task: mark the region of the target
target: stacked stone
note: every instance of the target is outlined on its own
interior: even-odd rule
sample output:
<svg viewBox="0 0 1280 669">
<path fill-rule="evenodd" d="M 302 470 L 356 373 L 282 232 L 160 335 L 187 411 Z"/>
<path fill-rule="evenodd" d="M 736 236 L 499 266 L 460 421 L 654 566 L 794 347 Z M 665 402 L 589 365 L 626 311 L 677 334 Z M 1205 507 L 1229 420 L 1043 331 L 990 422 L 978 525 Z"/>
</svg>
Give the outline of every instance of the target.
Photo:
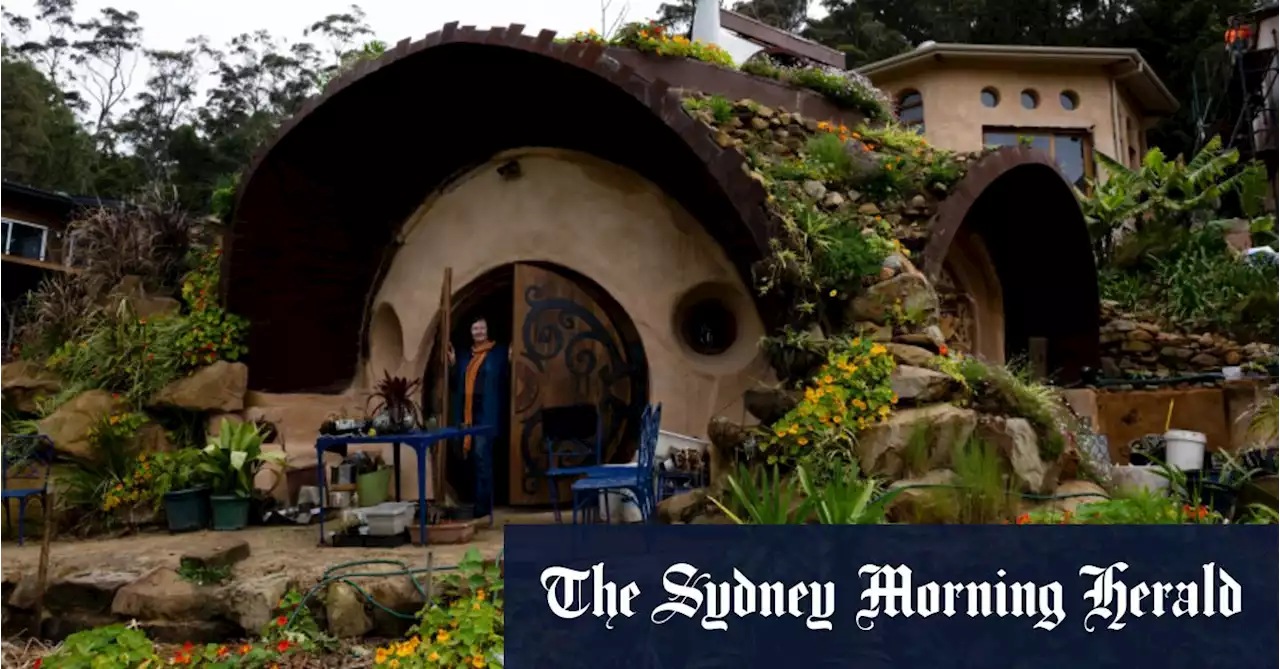
<svg viewBox="0 0 1280 669">
<path fill-rule="evenodd" d="M 1139 319 L 1119 309 L 1117 303 L 1104 300 L 1102 304 L 1100 338 L 1103 376 L 1109 378 L 1141 376 L 1167 377 L 1219 371 L 1225 366 L 1236 366 L 1248 363 L 1265 364 L 1275 359 L 1277 348 L 1272 344 L 1257 342 L 1242 345 L 1223 336 L 1211 333 L 1187 334 L 1165 331 L 1159 324 Z"/>
</svg>

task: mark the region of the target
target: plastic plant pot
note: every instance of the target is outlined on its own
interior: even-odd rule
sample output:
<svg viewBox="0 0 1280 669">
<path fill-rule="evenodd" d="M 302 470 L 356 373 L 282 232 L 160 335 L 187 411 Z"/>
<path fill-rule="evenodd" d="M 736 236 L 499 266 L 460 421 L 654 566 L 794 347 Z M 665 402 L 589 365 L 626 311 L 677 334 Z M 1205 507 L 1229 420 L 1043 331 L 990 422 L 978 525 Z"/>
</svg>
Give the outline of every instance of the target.
<svg viewBox="0 0 1280 669">
<path fill-rule="evenodd" d="M 217 531 L 231 531 L 243 529 L 248 525 L 250 506 L 250 498 L 236 495 L 212 495 L 211 500 L 212 514 L 212 528 Z"/>
<path fill-rule="evenodd" d="M 203 529 L 208 525 L 210 514 L 210 500 L 208 488 L 193 488 L 168 492 L 163 497 L 163 504 L 170 532 L 185 532 Z"/>
</svg>

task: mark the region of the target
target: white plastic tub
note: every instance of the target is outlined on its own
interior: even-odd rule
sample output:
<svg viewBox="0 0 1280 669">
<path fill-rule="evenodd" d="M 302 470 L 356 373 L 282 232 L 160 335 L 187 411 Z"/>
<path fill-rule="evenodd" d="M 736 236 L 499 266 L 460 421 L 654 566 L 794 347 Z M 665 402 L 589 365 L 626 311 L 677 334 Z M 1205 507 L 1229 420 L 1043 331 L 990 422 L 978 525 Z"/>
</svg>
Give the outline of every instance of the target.
<svg viewBox="0 0 1280 669">
<path fill-rule="evenodd" d="M 385 502 L 378 505 L 363 509 L 359 512 L 363 517 L 369 534 L 375 536 L 391 536 L 403 533 L 413 520 L 414 502 Z"/>
<path fill-rule="evenodd" d="M 1169 480 L 1161 474 L 1159 468 L 1149 465 L 1115 465 L 1112 469 L 1112 478 L 1117 488 L 1131 490 L 1145 490 L 1154 493 L 1158 493 L 1168 489 Z"/>
<path fill-rule="evenodd" d="M 1183 471 L 1202 470 L 1206 447 L 1206 436 L 1202 433 L 1184 430 L 1169 430 L 1164 435 L 1166 446 L 1166 459 L 1169 466 Z"/>
</svg>

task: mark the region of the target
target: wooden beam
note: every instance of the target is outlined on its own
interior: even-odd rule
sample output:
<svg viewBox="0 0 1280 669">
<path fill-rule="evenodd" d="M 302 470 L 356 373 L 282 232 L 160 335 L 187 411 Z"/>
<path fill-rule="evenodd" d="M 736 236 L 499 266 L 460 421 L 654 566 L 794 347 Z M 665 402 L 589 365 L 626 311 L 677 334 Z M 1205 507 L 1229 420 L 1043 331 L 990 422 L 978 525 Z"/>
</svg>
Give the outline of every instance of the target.
<svg viewBox="0 0 1280 669">
<path fill-rule="evenodd" d="M 720 19 L 722 28 L 738 33 L 747 38 L 835 68 L 846 70 L 846 58 L 844 53 L 827 47 L 730 10 L 720 9 Z"/>
<path fill-rule="evenodd" d="M 54 262 L 45 261 L 8 254 L 2 254 L 0 258 L 3 262 L 16 264 L 41 269 L 76 274 L 81 273 L 81 269 Z"/>
<path fill-rule="evenodd" d="M 441 394 L 441 411 L 439 424 L 441 428 L 448 426 L 450 409 L 450 389 L 449 384 L 451 372 L 449 361 L 449 353 L 451 337 L 452 285 L 452 268 L 445 267 L 440 304 L 440 319 L 439 348 L 442 373 Z M 442 448 L 434 449 L 433 471 L 434 475 L 434 493 L 437 503 L 443 502 L 446 498 L 445 492 L 446 488 L 445 468 L 447 444 Z"/>
</svg>

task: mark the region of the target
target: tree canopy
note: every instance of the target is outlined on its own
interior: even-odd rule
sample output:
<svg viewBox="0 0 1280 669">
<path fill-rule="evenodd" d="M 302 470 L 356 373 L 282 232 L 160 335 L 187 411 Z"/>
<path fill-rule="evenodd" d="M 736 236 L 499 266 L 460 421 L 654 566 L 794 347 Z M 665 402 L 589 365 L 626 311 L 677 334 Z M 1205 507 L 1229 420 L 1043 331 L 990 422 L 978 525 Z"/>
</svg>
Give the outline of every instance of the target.
<svg viewBox="0 0 1280 669">
<path fill-rule="evenodd" d="M 184 204 L 194 210 L 207 210 L 213 193 L 232 178 L 279 123 L 344 66 L 382 52 L 358 6 L 302 24 L 295 39 L 251 30 L 219 46 L 195 35 L 179 50 L 146 49 L 138 12 L 107 7 L 93 15 L 79 14 L 75 0 L 37 0 L 34 15 L 4 14 L 2 117 L 4 178 L 43 188 L 111 198 L 125 196 L 157 180 L 176 186 Z M 822 18 L 810 19 L 810 0 L 739 0 L 732 9 L 783 29 L 795 31 L 846 53 L 850 68 L 902 53 L 924 41 L 1079 46 L 1137 47 L 1180 100 L 1192 100 L 1193 79 L 1211 57 L 1222 53 L 1221 36 L 1229 17 L 1253 9 L 1253 0 L 821 0 Z M 1153 131 L 1150 142 L 1170 155 L 1193 153 L 1197 147 L 1192 105 L 1184 104 L 1178 115 Z M 678 0 L 661 6 L 656 19 L 678 31 L 689 29 L 695 0 Z M 147 63 L 145 82 L 133 77 L 139 62 Z"/>
</svg>

